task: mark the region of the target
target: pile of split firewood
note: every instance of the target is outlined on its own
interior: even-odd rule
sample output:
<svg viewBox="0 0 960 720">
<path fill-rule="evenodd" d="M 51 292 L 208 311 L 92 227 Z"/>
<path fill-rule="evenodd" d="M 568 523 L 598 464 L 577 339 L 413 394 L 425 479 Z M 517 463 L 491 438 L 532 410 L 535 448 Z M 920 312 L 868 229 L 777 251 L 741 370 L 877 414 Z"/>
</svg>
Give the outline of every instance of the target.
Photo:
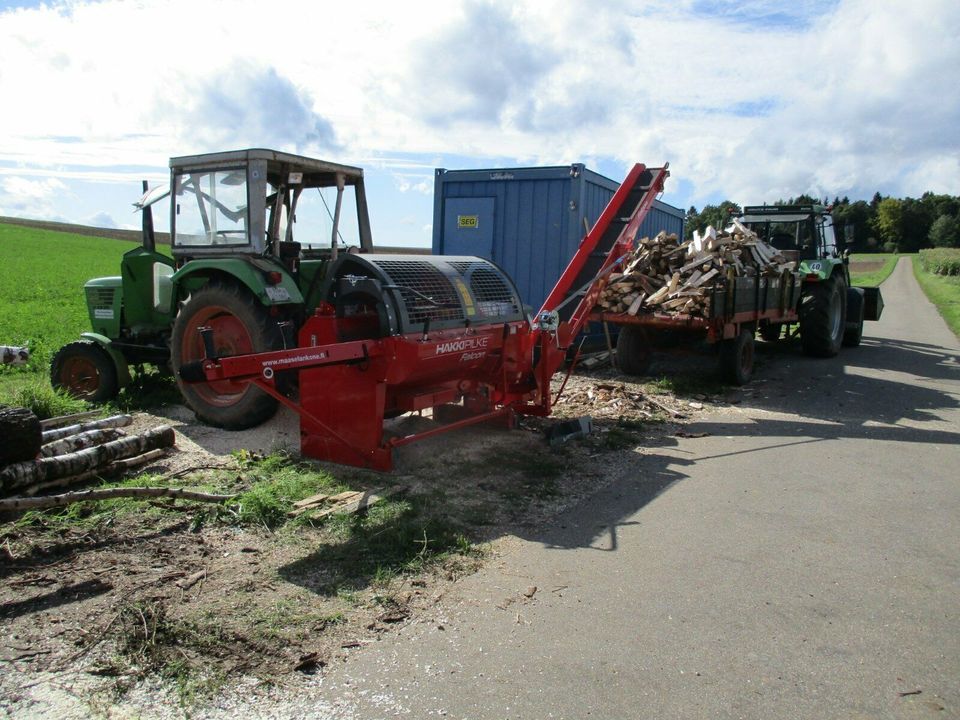
<svg viewBox="0 0 960 720">
<path fill-rule="evenodd" d="M 121 415 L 100 419 L 90 419 L 91 413 L 40 422 L 28 409 L 0 406 L 0 498 L 15 496 L 29 496 L 126 470 L 159 459 L 175 442 L 174 430 L 168 426 L 161 426 L 136 434 L 127 434 L 122 429 L 133 424 L 131 415 Z"/>
<path fill-rule="evenodd" d="M 643 237 L 623 262 L 621 272 L 612 272 L 595 308 L 600 312 L 636 314 L 658 312 L 708 317 L 710 312 L 710 298 L 714 289 L 723 285 L 729 272 L 737 276 L 778 275 L 785 270 L 795 270 L 796 262 L 790 261 L 779 251 L 763 241 L 752 231 L 734 218 L 733 224 L 720 234 L 710 225 L 702 235 L 695 231 L 692 240 L 680 242 L 676 234 L 662 232 L 652 239 Z"/>
</svg>

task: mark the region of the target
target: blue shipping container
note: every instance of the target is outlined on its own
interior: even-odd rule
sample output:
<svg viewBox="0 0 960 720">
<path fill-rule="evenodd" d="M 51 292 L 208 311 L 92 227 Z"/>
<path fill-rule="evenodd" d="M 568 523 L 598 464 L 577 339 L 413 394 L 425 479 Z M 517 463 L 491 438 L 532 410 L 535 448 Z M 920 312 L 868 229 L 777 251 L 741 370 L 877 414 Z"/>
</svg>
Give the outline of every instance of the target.
<svg viewBox="0 0 960 720">
<path fill-rule="evenodd" d="M 503 268 L 516 284 L 523 302 L 537 312 L 574 254 L 587 230 L 597 219 L 620 184 L 587 169 L 580 163 L 569 166 L 472 170 L 436 169 L 432 253 L 440 255 L 475 255 L 491 260 Z M 640 229 L 639 237 L 655 235 L 662 230 L 683 236 L 684 211 L 656 200 Z"/>
</svg>

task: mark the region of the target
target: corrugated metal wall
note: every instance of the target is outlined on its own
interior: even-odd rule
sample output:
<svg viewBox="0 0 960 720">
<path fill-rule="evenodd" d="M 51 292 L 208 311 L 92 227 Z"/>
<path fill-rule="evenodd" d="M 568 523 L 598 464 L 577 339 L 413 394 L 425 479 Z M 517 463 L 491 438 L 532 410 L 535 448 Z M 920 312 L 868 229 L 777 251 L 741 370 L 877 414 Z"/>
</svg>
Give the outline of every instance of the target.
<svg viewBox="0 0 960 720">
<path fill-rule="evenodd" d="M 477 255 L 491 260 L 501 266 L 517 285 L 524 303 L 538 309 L 573 256 L 585 232 L 584 221 L 592 226 L 620 184 L 585 168 L 582 163 L 569 166 L 449 171 L 442 169 L 436 171 L 432 250 L 434 254 Z M 684 215 L 682 211 L 657 201 L 641 227 L 641 235 L 655 234 L 661 230 L 682 234 Z"/>
</svg>

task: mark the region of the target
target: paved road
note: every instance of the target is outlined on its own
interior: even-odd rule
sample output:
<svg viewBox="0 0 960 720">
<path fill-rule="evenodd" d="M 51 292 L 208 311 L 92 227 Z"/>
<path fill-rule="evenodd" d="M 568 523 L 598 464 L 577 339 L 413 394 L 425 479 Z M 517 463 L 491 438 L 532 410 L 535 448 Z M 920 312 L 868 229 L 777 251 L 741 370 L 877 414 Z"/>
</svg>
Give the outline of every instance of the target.
<svg viewBox="0 0 960 720">
<path fill-rule="evenodd" d="M 918 289 L 905 261 L 883 288 L 888 306 L 880 323 L 869 324 L 863 345 L 831 360 L 806 359 L 795 348 L 770 351 L 741 405 L 711 415 L 690 429 L 712 433 L 703 438 L 672 438 L 665 447 L 647 448 L 612 486 L 567 513 L 547 532 L 507 541 L 497 563 L 462 582 L 447 614 L 415 625 L 360 654 L 324 679 L 322 708 L 344 717 L 557 718 L 960 718 L 960 345 Z"/>
</svg>

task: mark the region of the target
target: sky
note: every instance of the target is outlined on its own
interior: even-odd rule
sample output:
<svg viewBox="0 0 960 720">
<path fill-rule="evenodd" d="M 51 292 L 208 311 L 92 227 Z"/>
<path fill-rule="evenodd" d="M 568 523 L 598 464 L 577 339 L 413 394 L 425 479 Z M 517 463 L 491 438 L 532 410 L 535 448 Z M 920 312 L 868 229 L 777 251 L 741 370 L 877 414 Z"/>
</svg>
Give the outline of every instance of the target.
<svg viewBox="0 0 960 720">
<path fill-rule="evenodd" d="M 252 147 L 267 147 L 364 167 L 375 244 L 430 246 L 434 169 L 501 168 L 582 163 L 619 182 L 634 163 L 671 166 L 663 201 L 684 209 L 727 200 L 753 205 L 807 193 L 819 197 L 919 196 L 927 191 L 960 195 L 960 3 L 955 0 L 606 0 L 491 0 L 379 2 L 204 0 L 119 0 L 47 2 L 0 1 L 0 215 L 56 220 L 107 227 L 140 227 L 131 203 L 141 195 L 141 180 L 166 183 L 170 156 Z"/>
</svg>

